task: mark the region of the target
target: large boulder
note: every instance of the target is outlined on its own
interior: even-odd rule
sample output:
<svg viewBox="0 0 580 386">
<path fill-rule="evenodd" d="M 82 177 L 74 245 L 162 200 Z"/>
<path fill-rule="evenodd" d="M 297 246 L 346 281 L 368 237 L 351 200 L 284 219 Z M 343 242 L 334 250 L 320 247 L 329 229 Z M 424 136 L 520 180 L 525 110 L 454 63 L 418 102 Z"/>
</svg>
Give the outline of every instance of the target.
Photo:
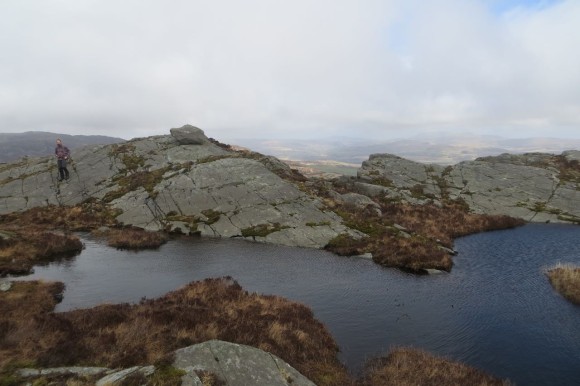
<svg viewBox="0 0 580 386">
<path fill-rule="evenodd" d="M 274 355 L 253 347 L 216 340 L 212 340 L 203 343 L 176 350 L 173 366 L 187 372 L 183 379 L 182 385 L 201 385 L 197 373 L 203 371 L 214 374 L 222 381 L 225 386 L 316 386 L 309 380 L 288 364 L 278 357 Z"/>
<path fill-rule="evenodd" d="M 170 129 L 171 135 L 177 140 L 179 144 L 184 145 L 202 145 L 208 142 L 208 138 L 206 137 L 204 133 L 201 129 L 191 125 L 185 125 L 180 128 L 174 128 Z"/>
</svg>

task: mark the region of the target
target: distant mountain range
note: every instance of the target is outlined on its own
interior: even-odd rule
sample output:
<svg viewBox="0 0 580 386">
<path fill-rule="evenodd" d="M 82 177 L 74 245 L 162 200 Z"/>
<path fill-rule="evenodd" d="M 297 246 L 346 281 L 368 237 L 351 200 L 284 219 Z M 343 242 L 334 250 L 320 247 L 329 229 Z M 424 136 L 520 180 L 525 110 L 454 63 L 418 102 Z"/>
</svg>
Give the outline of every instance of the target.
<svg viewBox="0 0 580 386">
<path fill-rule="evenodd" d="M 272 155 L 284 160 L 318 161 L 325 160 L 330 160 L 348 163 L 360 164 L 374 153 L 388 153 L 419 162 L 448 165 L 485 156 L 494 156 L 504 153 L 519 154 L 533 152 L 538 152 L 559 154 L 563 151 L 580 149 L 580 139 L 535 138 L 517 139 L 511 139 L 495 136 L 457 135 L 446 134 L 426 136 L 419 138 L 403 139 L 388 141 L 365 140 L 350 138 L 337 138 L 318 140 L 261 140 L 243 139 L 237 140 L 236 144 L 244 146 L 264 154 Z"/>
<path fill-rule="evenodd" d="M 0 162 L 10 162 L 26 156 L 36 157 L 37 156 L 45 156 L 54 154 L 55 143 L 57 138 L 62 139 L 63 143 L 70 149 L 74 156 L 74 150 L 87 145 L 104 144 L 110 144 L 124 142 L 124 139 L 112 137 L 96 135 L 72 135 L 35 131 L 20 133 L 0 133 Z"/>
</svg>

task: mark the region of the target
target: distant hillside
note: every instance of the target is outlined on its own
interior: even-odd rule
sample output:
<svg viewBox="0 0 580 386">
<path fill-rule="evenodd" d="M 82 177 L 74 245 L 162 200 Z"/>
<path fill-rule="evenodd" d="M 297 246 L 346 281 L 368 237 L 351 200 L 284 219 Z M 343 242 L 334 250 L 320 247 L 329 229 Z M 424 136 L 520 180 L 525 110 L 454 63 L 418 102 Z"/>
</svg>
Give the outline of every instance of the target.
<svg viewBox="0 0 580 386">
<path fill-rule="evenodd" d="M 580 139 L 535 138 L 519 139 L 511 139 L 494 136 L 460 135 L 432 135 L 419 138 L 414 138 L 386 141 L 381 141 L 353 138 L 332 138 L 316 140 L 267 140 L 237 139 L 235 143 L 252 149 L 261 153 L 272 155 L 284 160 L 307 161 L 325 161 L 330 160 L 358 164 L 367 159 L 369 154 L 378 153 L 391 153 L 418 162 L 451 165 L 463 161 L 470 161 L 480 157 L 489 156 L 496 156 L 504 153 L 517 154 L 536 152 L 558 154 L 566 150 L 580 149 Z M 313 165 L 309 165 L 321 170 L 326 171 Z"/>
<path fill-rule="evenodd" d="M 72 151 L 87 145 L 106 144 L 110 144 L 124 142 L 124 139 L 97 135 L 72 135 L 44 132 L 31 131 L 22 133 L 0 133 L 0 162 L 10 162 L 26 156 L 30 156 L 34 157 L 54 154 L 55 142 L 57 138 L 61 138 L 64 144 Z"/>
</svg>

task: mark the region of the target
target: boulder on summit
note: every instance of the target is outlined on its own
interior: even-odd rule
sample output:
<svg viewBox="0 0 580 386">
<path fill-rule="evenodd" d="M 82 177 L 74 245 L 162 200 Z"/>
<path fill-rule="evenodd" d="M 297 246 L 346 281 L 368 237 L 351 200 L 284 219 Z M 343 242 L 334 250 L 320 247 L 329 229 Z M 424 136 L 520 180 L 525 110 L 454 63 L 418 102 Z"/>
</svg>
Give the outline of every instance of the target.
<svg viewBox="0 0 580 386">
<path fill-rule="evenodd" d="M 179 144 L 184 145 L 202 145 L 208 142 L 208 138 L 206 137 L 204 133 L 201 129 L 191 125 L 185 125 L 179 128 L 174 128 L 170 129 L 171 135 L 177 140 Z"/>
</svg>

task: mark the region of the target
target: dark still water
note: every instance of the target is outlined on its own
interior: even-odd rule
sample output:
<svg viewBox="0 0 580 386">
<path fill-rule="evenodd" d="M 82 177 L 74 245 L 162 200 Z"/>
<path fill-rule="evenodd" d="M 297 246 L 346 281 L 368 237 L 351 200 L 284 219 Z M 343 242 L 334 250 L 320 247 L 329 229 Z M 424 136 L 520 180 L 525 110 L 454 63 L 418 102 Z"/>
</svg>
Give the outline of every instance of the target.
<svg viewBox="0 0 580 386">
<path fill-rule="evenodd" d="M 80 256 L 70 260 L 36 268 L 36 273 L 24 279 L 38 278 L 64 281 L 67 287 L 64 299 L 57 309 L 61 311 L 109 302 L 136 302 L 143 297 L 156 297 L 193 280 L 231 275 L 248 291 L 278 295 L 307 304 L 313 309 L 317 318 L 326 324 L 341 347 L 341 358 L 353 373 L 358 372 L 366 359 L 384 353 L 393 345 L 411 345 L 473 365 L 501 377 L 507 377 L 521 385 L 578 385 L 580 381 L 580 307 L 569 303 L 554 292 L 542 271 L 544 267 L 560 262 L 580 263 L 580 226 L 533 224 L 513 230 L 485 233 L 459 239 L 455 246 L 459 253 L 452 273 L 427 276 L 414 276 L 392 269 L 383 268 L 366 259 L 338 257 L 323 251 L 266 245 L 233 240 L 187 239 L 173 241 L 156 251 L 133 252 L 121 251 L 100 244 L 89 237 L 85 239 L 86 248 Z"/>
</svg>

